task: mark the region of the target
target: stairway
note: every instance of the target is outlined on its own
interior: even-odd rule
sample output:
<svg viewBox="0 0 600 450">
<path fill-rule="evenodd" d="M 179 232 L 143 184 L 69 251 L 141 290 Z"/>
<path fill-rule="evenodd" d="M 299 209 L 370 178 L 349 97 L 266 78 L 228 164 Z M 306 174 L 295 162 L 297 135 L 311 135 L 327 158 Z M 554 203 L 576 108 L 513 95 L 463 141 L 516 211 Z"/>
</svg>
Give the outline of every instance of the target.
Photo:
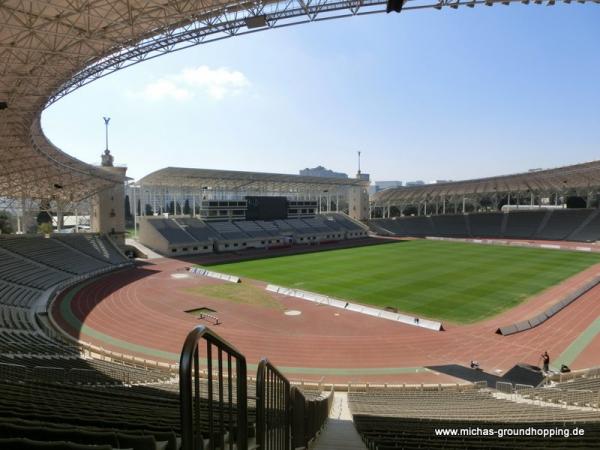
<svg viewBox="0 0 600 450">
<path fill-rule="evenodd" d="M 335 392 L 334 400 L 328 420 L 322 432 L 316 439 L 312 450 L 367 450 L 367 448 L 361 439 L 353 424 L 352 417 L 348 405 L 347 392 Z"/>
</svg>

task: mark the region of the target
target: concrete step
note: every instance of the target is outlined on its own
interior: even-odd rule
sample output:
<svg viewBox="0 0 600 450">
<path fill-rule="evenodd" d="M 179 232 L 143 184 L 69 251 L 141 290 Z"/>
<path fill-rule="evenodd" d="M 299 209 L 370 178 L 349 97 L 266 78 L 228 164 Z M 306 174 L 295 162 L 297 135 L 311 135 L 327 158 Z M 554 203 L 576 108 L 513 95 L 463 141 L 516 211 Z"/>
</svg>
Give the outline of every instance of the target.
<svg viewBox="0 0 600 450">
<path fill-rule="evenodd" d="M 355 428 L 352 420 L 352 416 L 348 406 L 347 393 L 343 392 L 336 392 L 334 396 L 334 402 L 327 422 L 321 434 L 316 439 L 312 450 L 367 450 L 367 449 Z"/>
</svg>

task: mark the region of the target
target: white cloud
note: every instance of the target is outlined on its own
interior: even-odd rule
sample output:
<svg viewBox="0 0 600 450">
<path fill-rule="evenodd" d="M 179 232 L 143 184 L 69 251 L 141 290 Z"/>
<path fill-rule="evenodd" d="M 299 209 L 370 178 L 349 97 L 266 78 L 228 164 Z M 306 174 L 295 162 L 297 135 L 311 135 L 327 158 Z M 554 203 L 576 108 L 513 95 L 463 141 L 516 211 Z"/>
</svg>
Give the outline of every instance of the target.
<svg viewBox="0 0 600 450">
<path fill-rule="evenodd" d="M 179 77 L 186 85 L 204 90 L 211 97 L 217 99 L 221 99 L 228 95 L 236 95 L 251 84 L 243 73 L 239 71 L 235 71 L 224 68 L 211 69 L 209 66 L 201 66 L 194 69 L 185 69 Z"/>
<path fill-rule="evenodd" d="M 154 101 L 166 99 L 181 101 L 189 100 L 196 95 L 205 95 L 216 100 L 220 100 L 228 96 L 237 95 L 250 86 L 250 82 L 242 72 L 225 68 L 219 68 L 213 69 L 204 65 L 196 68 L 185 69 L 179 74 L 168 76 L 147 84 L 137 96 Z"/>
<path fill-rule="evenodd" d="M 140 94 L 141 96 L 150 100 L 154 100 L 173 99 L 179 101 L 189 100 L 192 96 L 192 93 L 184 88 L 179 87 L 175 82 L 167 79 L 160 79 L 146 85 Z"/>
</svg>

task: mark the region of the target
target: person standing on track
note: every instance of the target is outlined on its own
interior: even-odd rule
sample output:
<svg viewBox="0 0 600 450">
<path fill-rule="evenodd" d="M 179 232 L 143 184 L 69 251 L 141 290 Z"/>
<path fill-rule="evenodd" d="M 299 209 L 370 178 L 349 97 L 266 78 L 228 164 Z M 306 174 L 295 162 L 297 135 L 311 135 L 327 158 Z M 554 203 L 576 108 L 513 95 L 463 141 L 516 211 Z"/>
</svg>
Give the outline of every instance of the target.
<svg viewBox="0 0 600 450">
<path fill-rule="evenodd" d="M 545 372 L 549 372 L 550 368 L 549 370 L 550 359 L 549 355 L 547 351 L 545 351 L 541 356 L 541 357 L 543 361 L 543 371 Z"/>
</svg>

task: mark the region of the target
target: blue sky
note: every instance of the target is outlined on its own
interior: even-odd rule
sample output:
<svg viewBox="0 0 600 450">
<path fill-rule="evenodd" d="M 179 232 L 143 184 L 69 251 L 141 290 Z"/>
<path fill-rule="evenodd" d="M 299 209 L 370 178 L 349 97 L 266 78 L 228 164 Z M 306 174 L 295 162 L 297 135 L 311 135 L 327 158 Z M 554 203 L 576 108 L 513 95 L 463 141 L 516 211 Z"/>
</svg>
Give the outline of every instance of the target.
<svg viewBox="0 0 600 450">
<path fill-rule="evenodd" d="M 600 52 L 600 5 L 571 3 L 553 6 L 519 5 L 419 11 L 336 20 L 262 32 L 212 43 L 148 61 L 94 82 L 59 101 L 43 114 L 44 131 L 57 146 L 82 160 L 97 163 L 104 146 L 103 116 L 111 116 L 110 146 L 118 163 L 128 165 L 130 177 L 138 178 L 163 167 L 174 166 L 295 173 L 300 169 L 319 165 L 353 174 L 356 170 L 356 150 L 363 152 L 363 169 L 376 180 L 461 179 L 494 175 L 600 159 Z"/>
</svg>

